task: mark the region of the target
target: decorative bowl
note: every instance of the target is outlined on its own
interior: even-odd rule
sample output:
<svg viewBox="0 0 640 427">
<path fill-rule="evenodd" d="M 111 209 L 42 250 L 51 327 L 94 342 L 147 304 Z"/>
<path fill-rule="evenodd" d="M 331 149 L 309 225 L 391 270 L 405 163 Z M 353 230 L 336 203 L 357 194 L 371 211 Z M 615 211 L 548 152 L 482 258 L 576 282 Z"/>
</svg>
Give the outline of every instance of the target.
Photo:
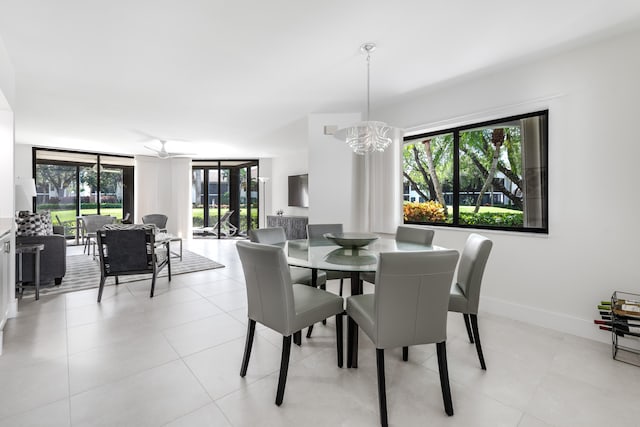
<svg viewBox="0 0 640 427">
<path fill-rule="evenodd" d="M 325 256 L 325 260 L 331 264 L 355 266 L 364 266 L 371 265 L 375 266 L 377 263 L 377 258 L 372 252 L 362 249 L 355 249 L 355 250 L 344 248 L 339 248 L 330 252 Z"/>
<path fill-rule="evenodd" d="M 374 241 L 378 239 L 378 236 L 370 233 L 362 233 L 349 232 L 345 233 L 327 233 L 323 234 L 323 237 L 344 248 L 349 248 L 353 249 L 356 248 L 363 247 Z"/>
</svg>

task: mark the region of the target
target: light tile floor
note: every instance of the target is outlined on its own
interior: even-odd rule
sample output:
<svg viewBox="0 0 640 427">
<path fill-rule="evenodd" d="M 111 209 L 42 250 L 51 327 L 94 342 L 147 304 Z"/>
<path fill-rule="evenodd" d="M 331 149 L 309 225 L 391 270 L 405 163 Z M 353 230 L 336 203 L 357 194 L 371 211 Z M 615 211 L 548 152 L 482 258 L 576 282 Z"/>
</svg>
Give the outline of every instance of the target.
<svg viewBox="0 0 640 427">
<path fill-rule="evenodd" d="M 369 340 L 361 335 L 359 369 L 338 369 L 335 363 L 334 321 L 315 328 L 313 339 L 304 338 L 302 347 L 293 346 L 284 403 L 280 408 L 274 405 L 282 337 L 259 325 L 247 377 L 240 379 L 239 372 L 246 330 L 246 304 L 243 276 L 233 241 L 187 240 L 184 247 L 226 264 L 226 268 L 175 276 L 171 283 L 159 278 L 155 298 L 148 298 L 149 281 L 107 287 L 101 305 L 96 303 L 97 290 L 20 301 L 19 317 L 9 320 L 5 328 L 4 354 L 0 358 L 0 426 L 374 426 L 379 424 L 374 350 Z M 455 415 L 447 418 L 443 410 L 434 345 L 411 347 L 409 363 L 400 361 L 400 351 L 387 351 L 387 392 L 391 426 L 573 426 L 640 425 L 640 368 L 611 360 L 609 346 L 484 313 L 479 318 L 488 371 L 480 370 L 474 346 L 468 343 L 461 315 L 450 315 L 447 347 Z M 337 290 L 337 281 L 329 286 Z"/>
</svg>

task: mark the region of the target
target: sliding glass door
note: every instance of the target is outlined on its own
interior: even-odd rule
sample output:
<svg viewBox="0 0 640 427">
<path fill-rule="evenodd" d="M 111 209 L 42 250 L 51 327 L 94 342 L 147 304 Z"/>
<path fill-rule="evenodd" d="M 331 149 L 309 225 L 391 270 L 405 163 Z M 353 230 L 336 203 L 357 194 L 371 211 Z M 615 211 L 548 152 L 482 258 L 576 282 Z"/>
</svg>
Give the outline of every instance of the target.
<svg viewBox="0 0 640 427">
<path fill-rule="evenodd" d="M 34 149 L 34 168 L 37 194 L 35 210 L 51 210 L 54 225 L 64 225 L 67 236 L 75 237 L 76 229 L 75 223 L 78 216 L 94 214 L 110 215 L 120 220 L 128 213 L 133 216 L 133 193 L 134 159 L 130 157 L 64 151 L 60 150 Z"/>
<path fill-rule="evenodd" d="M 257 225 L 257 176 L 258 164 L 257 160 L 234 160 L 230 161 L 193 161 L 192 184 L 192 203 L 194 236 L 210 236 L 220 238 L 227 238 L 237 236 L 246 236 L 249 230 Z"/>
</svg>

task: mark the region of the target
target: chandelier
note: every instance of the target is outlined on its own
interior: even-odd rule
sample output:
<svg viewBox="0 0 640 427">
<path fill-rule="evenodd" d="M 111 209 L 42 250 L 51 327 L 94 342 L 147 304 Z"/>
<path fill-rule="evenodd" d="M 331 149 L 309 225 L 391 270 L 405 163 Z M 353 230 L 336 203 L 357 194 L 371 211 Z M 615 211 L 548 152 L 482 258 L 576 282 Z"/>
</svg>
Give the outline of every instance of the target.
<svg viewBox="0 0 640 427">
<path fill-rule="evenodd" d="M 353 150 L 357 154 L 363 155 L 367 153 L 376 152 L 382 152 L 391 144 L 394 139 L 400 138 L 402 130 L 388 125 L 380 121 L 369 121 L 370 109 L 370 54 L 377 46 L 373 43 L 365 43 L 359 49 L 366 54 L 367 68 L 367 99 L 366 120 L 358 123 L 350 127 L 341 129 L 334 133 L 335 137 L 346 142 Z"/>
</svg>

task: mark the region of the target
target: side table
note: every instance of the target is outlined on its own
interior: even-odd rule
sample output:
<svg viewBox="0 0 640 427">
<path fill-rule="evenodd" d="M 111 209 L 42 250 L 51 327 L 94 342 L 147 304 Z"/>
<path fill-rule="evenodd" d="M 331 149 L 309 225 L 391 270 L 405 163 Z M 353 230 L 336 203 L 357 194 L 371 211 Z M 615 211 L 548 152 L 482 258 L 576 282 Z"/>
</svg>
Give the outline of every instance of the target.
<svg viewBox="0 0 640 427">
<path fill-rule="evenodd" d="M 179 242 L 179 252 L 170 252 L 169 256 L 173 255 L 174 258 L 179 258 L 182 262 L 183 254 L 182 238 L 165 232 L 161 232 L 156 235 L 156 240 L 155 238 L 156 243 L 165 242 L 167 241 L 172 242 Z"/>
<path fill-rule="evenodd" d="M 18 279 L 16 283 L 16 287 L 19 287 L 21 291 L 20 294 L 22 294 L 23 288 L 23 254 L 34 254 L 34 273 L 35 295 L 35 299 L 39 301 L 40 275 L 40 254 L 43 249 L 44 251 L 44 244 L 17 244 L 15 248 L 15 252 L 18 259 Z"/>
</svg>

